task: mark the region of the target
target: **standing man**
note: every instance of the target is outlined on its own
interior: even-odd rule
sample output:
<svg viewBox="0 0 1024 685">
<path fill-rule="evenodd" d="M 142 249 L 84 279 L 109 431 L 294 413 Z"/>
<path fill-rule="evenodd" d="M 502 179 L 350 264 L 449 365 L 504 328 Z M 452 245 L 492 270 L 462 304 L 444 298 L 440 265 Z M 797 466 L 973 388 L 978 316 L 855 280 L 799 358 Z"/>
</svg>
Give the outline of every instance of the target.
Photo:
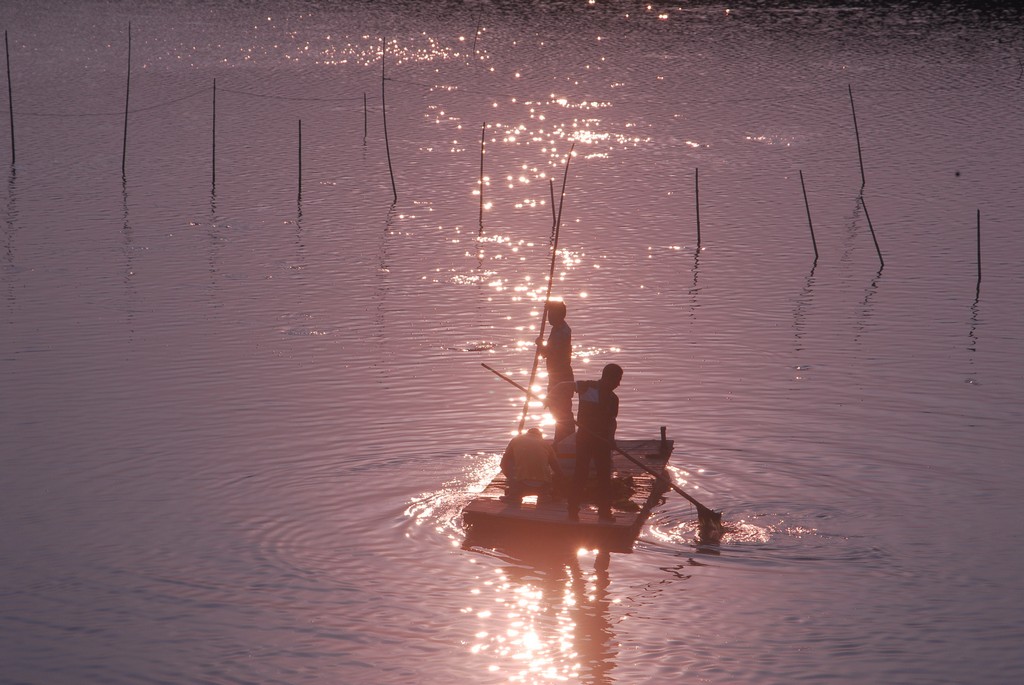
<svg viewBox="0 0 1024 685">
<path fill-rule="evenodd" d="M 600 381 L 580 381 L 568 386 L 579 395 L 578 417 L 579 429 L 576 435 L 576 461 L 568 501 L 568 517 L 574 521 L 579 521 L 579 511 L 590 469 L 590 463 L 594 464 L 597 485 L 596 500 L 600 522 L 615 522 L 611 510 L 611 455 L 617 423 L 619 400 L 614 391 L 620 384 L 624 370 L 616 364 L 609 364 L 604 367 Z"/>
<path fill-rule="evenodd" d="M 575 432 L 575 423 L 572 411 L 572 385 L 561 388 L 556 386 L 574 382 L 574 374 L 571 366 L 572 350 L 571 329 L 566 322 L 567 309 L 565 303 L 560 301 L 548 301 L 546 308 L 547 318 L 551 328 L 546 345 L 541 337 L 537 338 L 538 353 L 545 358 L 548 376 L 547 405 L 556 423 L 553 440 L 557 452 L 557 444 Z"/>
</svg>

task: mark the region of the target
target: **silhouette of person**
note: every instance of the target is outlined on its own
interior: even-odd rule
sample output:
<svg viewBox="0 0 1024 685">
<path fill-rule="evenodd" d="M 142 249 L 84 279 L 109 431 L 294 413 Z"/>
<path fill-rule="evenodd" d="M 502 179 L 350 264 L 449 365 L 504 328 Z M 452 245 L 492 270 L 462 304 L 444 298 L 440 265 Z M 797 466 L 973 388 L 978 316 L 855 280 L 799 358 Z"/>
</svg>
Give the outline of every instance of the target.
<svg viewBox="0 0 1024 685">
<path fill-rule="evenodd" d="M 613 682 L 611 672 L 615 665 L 614 636 L 609 610 L 613 603 L 609 593 L 610 579 L 609 575 L 610 555 L 609 551 L 599 551 L 594 561 L 594 587 L 590 589 L 578 556 L 573 555 L 568 564 L 574 601 L 570 606 L 570 616 L 573 627 L 573 642 L 580 667 L 580 682 L 595 685 L 607 685 Z"/>
<path fill-rule="evenodd" d="M 501 461 L 501 471 L 506 475 L 507 483 L 506 494 L 499 499 L 504 502 L 515 505 L 521 504 L 523 496 L 527 494 L 537 494 L 539 501 L 549 499 L 553 496 L 553 481 L 562 479 L 562 472 L 553 448 L 544 439 L 539 428 L 531 427 L 528 431 L 512 438 L 508 444 Z"/>
<path fill-rule="evenodd" d="M 615 520 L 611 512 L 611 455 L 617 423 L 619 400 L 614 391 L 620 384 L 624 370 L 616 364 L 607 364 L 603 369 L 601 378 L 596 381 L 578 381 L 568 386 L 578 394 L 578 430 L 576 434 L 576 460 L 568 500 L 568 513 L 570 520 L 578 521 L 586 483 L 592 462 L 596 473 L 596 502 L 598 506 L 599 521 L 611 522 Z"/>
<path fill-rule="evenodd" d="M 556 423 L 553 440 L 557 452 L 557 445 L 575 431 L 575 423 L 572 410 L 572 393 L 571 386 L 559 388 L 559 384 L 574 382 L 574 376 L 571 364 L 572 350 L 571 329 L 565 320 L 567 311 L 565 303 L 560 301 L 549 301 L 546 306 L 548 322 L 552 325 L 546 345 L 541 337 L 537 337 L 538 352 L 545 358 L 548 377 L 548 386 L 546 403 Z"/>
</svg>

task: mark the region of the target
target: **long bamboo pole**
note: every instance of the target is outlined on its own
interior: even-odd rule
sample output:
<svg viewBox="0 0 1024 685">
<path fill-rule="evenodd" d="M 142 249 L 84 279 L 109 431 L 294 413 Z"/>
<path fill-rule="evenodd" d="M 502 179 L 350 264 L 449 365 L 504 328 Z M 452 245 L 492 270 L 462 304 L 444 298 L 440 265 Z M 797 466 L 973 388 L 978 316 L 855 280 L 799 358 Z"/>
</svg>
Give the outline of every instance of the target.
<svg viewBox="0 0 1024 685">
<path fill-rule="evenodd" d="M 553 284 L 553 277 L 557 261 L 561 216 L 565 193 L 568 170 L 573 153 L 575 143 L 573 143 L 568 153 L 563 175 L 563 180 L 552 244 L 552 254 L 547 287 L 540 329 L 539 337 L 543 338 L 547 316 L 547 310 Z M 528 387 L 532 387 L 535 379 L 540 357 L 540 349 L 538 345 L 535 353 Z M 525 400 L 518 430 L 522 432 L 524 427 L 529 408 L 530 396 Z"/>
</svg>

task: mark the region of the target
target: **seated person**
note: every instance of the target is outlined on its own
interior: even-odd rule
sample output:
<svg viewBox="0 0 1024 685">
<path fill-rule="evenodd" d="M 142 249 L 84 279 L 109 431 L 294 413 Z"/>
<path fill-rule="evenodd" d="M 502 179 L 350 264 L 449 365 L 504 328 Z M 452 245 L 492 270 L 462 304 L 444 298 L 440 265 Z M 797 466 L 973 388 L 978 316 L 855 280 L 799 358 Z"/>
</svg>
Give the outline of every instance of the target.
<svg viewBox="0 0 1024 685">
<path fill-rule="evenodd" d="M 552 498 L 554 481 L 562 479 L 562 472 L 554 450 L 551 445 L 544 440 L 540 430 L 534 426 L 525 433 L 513 437 L 506 448 L 501 463 L 501 469 L 507 479 L 506 494 L 500 498 L 503 502 L 518 505 L 525 494 L 537 494 L 540 501 Z"/>
</svg>

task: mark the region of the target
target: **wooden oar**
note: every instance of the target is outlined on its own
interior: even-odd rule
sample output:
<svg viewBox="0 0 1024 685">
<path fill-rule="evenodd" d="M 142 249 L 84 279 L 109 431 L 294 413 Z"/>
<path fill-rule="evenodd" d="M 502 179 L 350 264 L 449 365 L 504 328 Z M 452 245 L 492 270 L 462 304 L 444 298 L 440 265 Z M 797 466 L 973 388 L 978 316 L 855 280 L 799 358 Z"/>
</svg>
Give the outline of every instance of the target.
<svg viewBox="0 0 1024 685">
<path fill-rule="evenodd" d="M 563 181 L 557 216 L 554 222 L 551 263 L 545 301 L 539 335 L 541 339 L 543 338 L 547 316 L 547 309 L 550 298 L 553 281 L 553 276 L 556 264 L 561 215 L 565 192 L 568 169 L 575 143 L 570 147 L 563 175 Z M 529 385 L 531 388 L 535 380 L 540 354 L 540 349 L 538 345 L 534 358 L 530 378 Z M 518 431 L 522 432 L 526 419 L 529 406 L 529 396 L 524 404 Z"/>
<path fill-rule="evenodd" d="M 715 511 L 704 505 L 677 486 L 665 475 L 654 470 L 620 448 L 612 442 L 604 441 L 609 443 L 611 448 L 633 463 L 664 483 L 695 506 L 697 510 L 699 526 L 704 537 L 719 537 L 724 530 L 722 522 L 722 512 Z M 547 406 L 547 401 L 540 398 L 523 386 L 483 362 L 483 367 L 517 388 L 531 397 L 542 402 Z M 580 427 L 578 421 L 574 420 L 578 428 L 582 430 L 588 429 Z M 593 436 L 593 432 L 587 431 Z"/>
</svg>

